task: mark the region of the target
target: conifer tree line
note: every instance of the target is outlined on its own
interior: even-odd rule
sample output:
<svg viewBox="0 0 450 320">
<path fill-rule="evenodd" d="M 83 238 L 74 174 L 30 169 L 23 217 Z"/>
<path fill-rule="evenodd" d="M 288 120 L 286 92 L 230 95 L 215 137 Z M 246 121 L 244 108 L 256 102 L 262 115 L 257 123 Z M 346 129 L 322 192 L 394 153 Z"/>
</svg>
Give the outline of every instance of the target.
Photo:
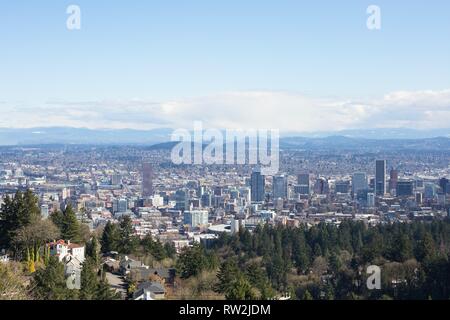
<svg viewBox="0 0 450 320">
<path fill-rule="evenodd" d="M 358 299 L 450 299 L 450 223 L 448 219 L 429 222 L 421 222 L 386 224 L 370 227 L 363 223 L 347 220 L 342 222 L 339 226 L 323 223 L 311 227 L 303 226 L 296 228 L 266 225 L 257 227 L 252 234 L 247 229 L 232 236 L 223 233 L 211 249 L 207 249 L 197 246 L 183 250 L 178 260 L 178 273 L 183 277 L 190 278 L 206 270 L 218 270 L 214 290 L 229 299 L 268 299 L 285 295 L 293 299 L 307 300 Z M 368 275 L 365 269 L 370 265 L 380 266 L 381 270 L 382 286 L 381 290 L 369 290 L 366 285 Z"/>
<path fill-rule="evenodd" d="M 78 299 L 93 300 L 110 300 L 119 298 L 115 291 L 110 289 L 101 266 L 100 251 L 100 244 L 97 238 L 91 235 L 87 226 L 79 222 L 72 207 L 68 205 L 65 210 L 55 212 L 46 220 L 42 219 L 38 203 L 38 199 L 30 189 L 24 192 L 18 191 L 13 197 L 5 196 L 0 211 L 0 248 L 5 249 L 10 253 L 14 261 L 6 265 L 0 264 L 0 291 L 0 299 L 21 299 L 56 300 Z M 83 264 L 81 275 L 81 290 L 68 290 L 64 270 L 64 265 L 55 257 L 51 256 L 46 244 L 57 239 L 62 239 L 86 245 L 86 259 Z"/>
<path fill-rule="evenodd" d="M 302 225 L 296 228 L 283 226 L 261 225 L 251 232 L 245 229 L 233 235 L 223 234 L 208 248 L 198 244 L 182 249 L 178 255 L 172 244 L 163 243 L 149 235 L 141 239 L 133 234 L 132 220 L 126 216 L 117 223 L 108 222 L 100 235 L 93 235 L 79 222 L 70 204 L 65 210 L 52 213 L 48 220 L 41 220 L 37 197 L 29 189 L 25 192 L 17 192 L 14 197 L 5 196 L 0 211 L 0 248 L 6 248 L 16 262 L 8 266 L 0 265 L 0 297 L 11 297 L 31 299 L 118 299 L 118 295 L 109 288 L 102 265 L 101 255 L 115 251 L 121 256 L 128 255 L 139 258 L 151 256 L 154 261 L 170 260 L 176 270 L 177 277 L 184 281 L 204 279 L 205 274 L 214 276 L 198 283 L 195 289 L 197 295 L 203 290 L 213 291 L 217 296 L 232 300 L 271 299 L 285 295 L 293 299 L 309 300 L 328 299 L 450 299 L 450 222 L 449 218 L 427 222 L 381 224 L 371 227 L 362 222 L 344 220 L 338 225 L 322 223 L 312 226 Z M 86 245 L 86 260 L 83 265 L 80 290 L 67 290 L 63 264 L 49 254 L 45 244 L 55 239 L 69 240 Z M 366 269 L 370 264 L 381 267 L 382 290 L 369 290 L 365 284 L 367 278 Z"/>
</svg>

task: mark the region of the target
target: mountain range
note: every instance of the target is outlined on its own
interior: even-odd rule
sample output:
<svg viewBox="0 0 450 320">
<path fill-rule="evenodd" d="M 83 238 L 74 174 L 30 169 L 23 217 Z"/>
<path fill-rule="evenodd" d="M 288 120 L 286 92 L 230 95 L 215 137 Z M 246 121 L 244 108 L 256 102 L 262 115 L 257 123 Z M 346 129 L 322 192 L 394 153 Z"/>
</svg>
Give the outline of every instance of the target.
<svg viewBox="0 0 450 320">
<path fill-rule="evenodd" d="M 450 129 L 419 130 L 411 129 L 368 129 L 366 130 L 348 130 L 336 132 L 304 133 L 282 132 L 280 143 L 281 148 L 326 148 L 330 147 L 337 148 L 358 148 L 375 147 L 389 140 L 388 147 L 396 148 L 400 147 L 417 148 L 426 148 L 430 145 L 434 148 L 450 148 Z M 162 144 L 161 146 L 174 146 L 170 142 L 173 129 L 165 128 L 149 130 L 115 129 L 95 129 L 60 127 L 53 127 L 49 128 L 36 128 L 20 129 L 0 128 L 0 146 L 33 145 L 60 144 L 120 145 L 129 144 L 155 146 Z"/>
</svg>

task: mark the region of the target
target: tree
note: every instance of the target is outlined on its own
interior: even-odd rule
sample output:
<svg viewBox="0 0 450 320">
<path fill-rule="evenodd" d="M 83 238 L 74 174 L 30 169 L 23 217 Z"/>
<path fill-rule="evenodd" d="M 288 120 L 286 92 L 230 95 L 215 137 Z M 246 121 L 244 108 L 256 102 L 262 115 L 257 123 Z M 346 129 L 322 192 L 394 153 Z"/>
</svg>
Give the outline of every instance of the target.
<svg viewBox="0 0 450 320">
<path fill-rule="evenodd" d="M 35 263 L 41 261 L 41 250 L 47 242 L 59 237 L 60 230 L 49 220 L 45 220 L 35 219 L 35 221 L 28 225 L 22 227 L 17 231 L 13 241 L 18 249 L 19 247 L 25 255 L 25 260 L 29 267 L 29 272 L 34 273 Z"/>
<path fill-rule="evenodd" d="M 152 236 L 149 234 L 144 237 L 144 238 L 141 242 L 141 244 L 145 253 L 148 254 L 152 255 L 155 259 L 159 261 L 163 260 L 166 256 L 166 252 L 165 248 L 159 240 L 155 241 L 153 240 Z"/>
<path fill-rule="evenodd" d="M 129 216 L 124 216 L 121 220 L 119 227 L 119 233 L 120 239 L 119 237 L 118 251 L 123 254 L 129 254 L 135 252 L 137 248 L 138 244 L 138 239 L 133 234 L 133 230 L 132 221 Z"/>
<path fill-rule="evenodd" d="M 13 198 L 6 196 L 3 200 L 0 211 L 0 245 L 13 250 L 15 252 L 20 249 L 12 247 L 14 238 L 18 230 L 30 224 L 34 221 L 37 221 L 40 217 L 40 211 L 37 198 L 29 189 L 24 193 L 18 190 Z"/>
<path fill-rule="evenodd" d="M 417 247 L 415 251 L 415 255 L 418 261 L 422 262 L 423 261 L 432 259 L 435 256 L 436 252 L 436 246 L 433 239 L 432 235 L 428 232 L 426 232 L 422 240 L 418 241 Z"/>
<path fill-rule="evenodd" d="M 165 256 L 169 258 L 173 258 L 176 254 L 176 249 L 174 245 L 170 243 L 167 242 L 164 244 Z"/>
<path fill-rule="evenodd" d="M 391 253 L 395 261 L 402 262 L 406 261 L 407 260 L 412 257 L 412 246 L 411 241 L 405 233 L 401 233 L 396 236 L 393 244 L 392 253 Z"/>
<path fill-rule="evenodd" d="M 64 265 L 58 261 L 57 257 L 50 257 L 48 264 L 46 268 L 38 269 L 34 274 L 32 282 L 32 293 L 35 298 L 39 300 L 64 300 L 73 298 L 74 294 L 71 290 L 67 289 L 64 271 Z"/>
<path fill-rule="evenodd" d="M 227 288 L 225 292 L 225 296 L 227 300 L 253 300 L 256 298 L 255 297 L 253 293 L 251 285 L 248 280 L 247 280 L 243 274 L 240 274 L 237 278 L 233 279 Z"/>
<path fill-rule="evenodd" d="M 120 299 L 120 295 L 118 293 L 111 289 L 106 279 L 105 274 L 102 269 L 101 276 L 98 275 L 97 266 L 93 258 L 88 256 L 83 264 L 83 268 L 81 274 L 81 286 L 79 296 L 81 300 L 115 300 Z"/>
<path fill-rule="evenodd" d="M 232 258 L 228 259 L 222 263 L 219 270 L 217 274 L 218 282 L 215 289 L 217 293 L 225 293 L 230 290 L 229 288 L 233 280 L 237 278 L 240 273 L 240 271 L 237 264 L 236 259 Z"/>
<path fill-rule="evenodd" d="M 201 271 L 207 268 L 208 262 L 202 247 L 198 244 L 194 244 L 193 247 L 185 247 L 179 255 L 177 269 L 179 270 L 181 278 L 185 279 L 194 276 L 198 275 Z"/>
<path fill-rule="evenodd" d="M 100 265 L 100 246 L 99 241 L 98 241 L 96 236 L 93 236 L 91 240 L 86 244 L 86 256 L 92 259 L 92 261 L 97 269 Z"/>
<path fill-rule="evenodd" d="M 271 299 L 275 296 L 275 292 L 271 286 L 266 274 L 259 264 L 255 263 L 250 263 L 246 270 L 246 276 L 252 286 L 258 289 L 260 293 L 260 298 L 263 300 Z"/>
<path fill-rule="evenodd" d="M 117 300 L 121 299 L 121 297 L 119 293 L 112 289 L 110 287 L 106 279 L 102 278 L 99 282 L 98 286 L 97 287 L 97 291 L 96 300 Z"/>
<path fill-rule="evenodd" d="M 71 205 L 69 204 L 64 211 L 63 215 L 64 215 L 62 230 L 61 229 L 63 239 L 68 240 L 75 242 L 81 241 L 80 232 L 80 222 L 78 221 L 74 211 L 73 210 Z"/>
<path fill-rule="evenodd" d="M 113 251 L 118 251 L 120 238 L 119 230 L 117 225 L 112 223 L 108 221 L 103 231 L 101 242 L 101 250 L 103 253 L 107 253 Z"/>
<path fill-rule="evenodd" d="M 95 300 L 97 295 L 97 291 L 99 284 L 95 263 L 91 257 L 87 257 L 83 264 L 83 267 L 81 273 L 81 277 L 80 300 Z"/>
</svg>

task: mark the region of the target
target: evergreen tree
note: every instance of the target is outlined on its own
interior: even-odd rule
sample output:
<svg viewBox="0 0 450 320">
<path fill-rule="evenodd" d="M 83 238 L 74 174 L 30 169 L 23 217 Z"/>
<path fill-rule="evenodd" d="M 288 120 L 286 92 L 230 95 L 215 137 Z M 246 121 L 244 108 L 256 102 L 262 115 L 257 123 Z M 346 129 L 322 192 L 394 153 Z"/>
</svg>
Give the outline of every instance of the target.
<svg viewBox="0 0 450 320">
<path fill-rule="evenodd" d="M 250 284 L 243 274 L 239 274 L 237 278 L 232 279 L 231 283 L 230 283 L 225 292 L 225 296 L 227 300 L 254 300 L 255 298 Z"/>
<path fill-rule="evenodd" d="M 80 299 L 85 300 L 95 300 L 97 296 L 97 291 L 99 284 L 99 282 L 96 270 L 96 265 L 91 257 L 87 257 L 83 264 L 81 275 Z"/>
<path fill-rule="evenodd" d="M 13 198 L 6 196 L 3 200 L 0 210 L 0 246 L 12 249 L 16 254 L 19 248 L 13 247 L 13 241 L 19 229 L 23 228 L 40 219 L 40 211 L 37 197 L 29 189 L 24 193 L 18 190 Z"/>
<path fill-rule="evenodd" d="M 86 245 L 86 256 L 91 258 L 93 262 L 97 269 L 100 265 L 100 246 L 99 241 L 98 241 L 96 236 L 94 236 Z"/>
<path fill-rule="evenodd" d="M 123 254 L 130 254 L 136 251 L 138 244 L 138 240 L 133 234 L 133 230 L 132 221 L 129 216 L 125 216 L 120 220 L 119 231 L 119 240 L 118 251 Z"/>
<path fill-rule="evenodd" d="M 31 287 L 33 296 L 39 300 L 62 300 L 69 299 L 74 297 L 74 293 L 67 289 L 64 271 L 64 265 L 58 261 L 57 257 L 50 257 L 48 263 L 46 267 L 38 270 L 34 273 Z"/>
<path fill-rule="evenodd" d="M 118 226 L 108 221 L 103 231 L 101 242 L 101 250 L 103 253 L 107 253 L 113 251 L 118 251 L 120 242 L 120 236 Z"/>
<path fill-rule="evenodd" d="M 183 249 L 179 256 L 177 263 L 177 270 L 179 271 L 181 278 L 185 279 L 194 276 L 198 275 L 200 272 L 208 267 L 208 262 L 206 256 L 202 247 L 198 244 L 194 244 L 191 248 L 187 247 L 183 248 Z"/>
<path fill-rule="evenodd" d="M 69 204 L 66 208 L 63 213 L 64 218 L 63 219 L 62 232 L 62 236 L 64 240 L 70 240 L 74 242 L 78 242 L 81 241 L 80 230 L 80 222 L 77 220 L 75 212 L 73 210 L 71 205 Z"/>
<path fill-rule="evenodd" d="M 233 280 L 237 278 L 240 274 L 240 271 L 238 267 L 237 263 L 235 259 L 228 259 L 222 263 L 219 270 L 217 275 L 218 281 L 215 290 L 219 293 L 225 293 L 229 291 Z"/>
</svg>

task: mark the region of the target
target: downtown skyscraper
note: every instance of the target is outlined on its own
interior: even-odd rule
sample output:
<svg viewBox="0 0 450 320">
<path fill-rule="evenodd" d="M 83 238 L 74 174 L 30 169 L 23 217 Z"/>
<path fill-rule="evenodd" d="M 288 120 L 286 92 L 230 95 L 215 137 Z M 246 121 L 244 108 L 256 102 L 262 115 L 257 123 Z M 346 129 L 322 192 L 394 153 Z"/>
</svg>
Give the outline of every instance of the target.
<svg viewBox="0 0 450 320">
<path fill-rule="evenodd" d="M 252 173 L 251 178 L 251 201 L 254 202 L 263 202 L 265 199 L 265 176 L 261 174 L 261 169 L 259 168 L 255 168 Z"/>
<path fill-rule="evenodd" d="M 153 185 L 153 168 L 151 164 L 145 161 L 142 165 L 142 197 L 149 197 L 153 195 L 154 194 Z"/>
<path fill-rule="evenodd" d="M 376 195 L 381 196 L 383 196 L 386 192 L 386 160 L 376 160 L 375 181 L 375 191 Z"/>
<path fill-rule="evenodd" d="M 288 181 L 287 176 L 283 175 L 277 175 L 273 177 L 273 190 L 272 195 L 274 200 L 279 198 L 283 199 L 287 199 L 288 197 Z"/>
</svg>

